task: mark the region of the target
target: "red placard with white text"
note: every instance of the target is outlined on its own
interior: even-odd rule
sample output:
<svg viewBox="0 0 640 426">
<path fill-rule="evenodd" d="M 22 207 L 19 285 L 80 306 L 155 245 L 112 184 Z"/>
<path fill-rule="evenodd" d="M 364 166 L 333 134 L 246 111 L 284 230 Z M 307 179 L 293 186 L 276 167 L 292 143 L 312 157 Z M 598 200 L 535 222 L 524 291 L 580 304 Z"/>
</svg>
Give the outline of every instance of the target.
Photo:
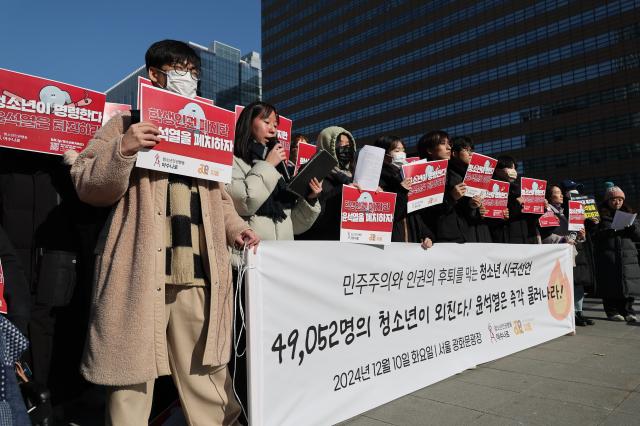
<svg viewBox="0 0 640 426">
<path fill-rule="evenodd" d="M 466 191 L 464 195 L 469 197 L 473 197 L 477 195 L 481 195 L 488 189 L 489 183 L 493 175 L 494 170 L 497 163 L 496 159 L 477 153 L 473 153 L 470 160 L 463 182 L 466 186 Z"/>
<path fill-rule="evenodd" d="M 420 157 L 407 157 L 406 160 L 407 163 L 412 163 L 418 161 L 422 160 L 421 159 Z"/>
<path fill-rule="evenodd" d="M 139 75 L 138 80 L 138 106 L 139 108 L 140 90 L 140 89 L 142 85 L 146 85 L 153 86 L 152 81 Z M 194 99 L 207 103 L 211 105 L 214 105 L 214 101 L 210 99 L 204 98 L 199 96 L 195 96 Z"/>
<path fill-rule="evenodd" d="M 448 160 L 439 160 L 429 162 L 425 160 L 422 160 L 403 165 L 402 168 L 404 178 L 411 178 L 411 188 L 408 195 L 407 209 L 408 213 L 442 203 L 446 184 L 446 176 L 448 164 Z"/>
<path fill-rule="evenodd" d="M 522 213 L 544 214 L 546 209 L 545 198 L 545 194 L 547 182 L 544 180 L 522 177 L 521 182 Z"/>
<path fill-rule="evenodd" d="M 60 155 L 69 150 L 81 151 L 101 126 L 106 95 L 99 92 L 60 82 L 4 69 L 0 69 L 0 147 Z"/>
<path fill-rule="evenodd" d="M 568 231 L 579 231 L 584 229 L 584 222 L 585 218 L 583 206 L 580 201 L 568 201 L 569 212 L 569 216 Z"/>
<path fill-rule="evenodd" d="M 131 110 L 132 109 L 131 105 L 118 103 L 106 102 L 104 108 L 102 125 L 104 126 L 110 119 L 117 115 L 121 115 L 123 113 Z"/>
<path fill-rule="evenodd" d="M 504 212 L 507 208 L 510 183 L 491 179 L 489 183 L 489 190 L 484 193 L 483 204 L 487 211 L 484 217 L 491 218 L 495 218 L 504 219 Z"/>
<path fill-rule="evenodd" d="M 560 223 L 559 218 L 555 215 L 553 211 L 549 210 L 548 209 L 539 219 L 539 226 L 542 227 L 556 227 L 560 225 Z"/>
<path fill-rule="evenodd" d="M 160 129 L 162 141 L 151 150 L 143 150 L 138 153 L 136 165 L 139 167 L 198 178 L 230 183 L 233 157 L 234 123 L 235 118 L 234 113 L 198 100 L 189 98 L 148 85 L 141 85 L 139 103 L 141 120 L 153 123 Z"/>
<path fill-rule="evenodd" d="M 301 167 L 309 161 L 317 151 L 317 147 L 314 145 L 302 142 L 299 142 L 298 145 L 298 157 L 297 157 L 294 171 L 294 175 L 296 175 Z"/>
<path fill-rule="evenodd" d="M 342 198 L 340 241 L 355 243 L 385 245 L 391 243 L 391 237 L 396 197 L 395 193 L 386 192 L 362 191 L 350 185 L 343 185 Z"/>
<path fill-rule="evenodd" d="M 4 290 L 5 286 L 4 275 L 1 260 L 0 263 L 0 314 L 6 314 L 8 313 L 8 309 L 5 297 L 4 296 Z"/>
<path fill-rule="evenodd" d="M 277 132 L 277 136 L 279 141 L 283 146 L 285 153 L 287 161 L 289 161 L 290 155 L 291 132 L 292 130 L 292 120 L 282 116 L 279 116 L 279 120 Z"/>
</svg>

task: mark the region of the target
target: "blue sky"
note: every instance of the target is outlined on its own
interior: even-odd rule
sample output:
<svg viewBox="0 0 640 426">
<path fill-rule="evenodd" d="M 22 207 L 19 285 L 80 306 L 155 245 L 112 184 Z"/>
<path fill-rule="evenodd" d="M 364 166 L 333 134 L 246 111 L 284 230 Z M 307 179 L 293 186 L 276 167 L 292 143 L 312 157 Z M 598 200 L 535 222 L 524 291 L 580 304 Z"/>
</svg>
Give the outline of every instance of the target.
<svg viewBox="0 0 640 426">
<path fill-rule="evenodd" d="M 0 67 L 56 80 L 96 90 L 103 91 L 144 63 L 144 54 L 149 45 L 155 41 L 168 38 L 190 41 L 207 46 L 215 40 L 240 48 L 242 55 L 252 50 L 260 52 L 260 0 L 242 0 L 230 1 L 208 0 L 177 1 L 161 0 L 153 2 L 113 0 L 107 1 L 85 0 L 32 1 L 4 0 L 2 6 L 3 23 L 0 27 Z"/>
</svg>

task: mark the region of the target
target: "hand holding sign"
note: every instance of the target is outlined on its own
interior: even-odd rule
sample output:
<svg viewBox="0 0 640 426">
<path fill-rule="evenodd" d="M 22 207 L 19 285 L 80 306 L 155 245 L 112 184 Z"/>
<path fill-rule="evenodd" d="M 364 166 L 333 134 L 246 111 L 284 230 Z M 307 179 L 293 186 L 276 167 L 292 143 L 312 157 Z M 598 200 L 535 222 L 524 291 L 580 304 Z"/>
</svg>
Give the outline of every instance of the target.
<svg viewBox="0 0 640 426">
<path fill-rule="evenodd" d="M 137 154 L 137 152 L 144 148 L 153 148 L 162 140 L 159 138 L 160 132 L 154 124 L 147 122 L 141 122 L 136 124 L 131 125 L 122 138 L 121 147 L 121 153 L 125 156 L 131 156 Z"/>
<path fill-rule="evenodd" d="M 455 201 L 457 201 L 465 195 L 466 191 L 467 188 L 465 183 L 460 183 L 455 186 L 454 186 L 450 192 L 450 194 Z"/>
</svg>

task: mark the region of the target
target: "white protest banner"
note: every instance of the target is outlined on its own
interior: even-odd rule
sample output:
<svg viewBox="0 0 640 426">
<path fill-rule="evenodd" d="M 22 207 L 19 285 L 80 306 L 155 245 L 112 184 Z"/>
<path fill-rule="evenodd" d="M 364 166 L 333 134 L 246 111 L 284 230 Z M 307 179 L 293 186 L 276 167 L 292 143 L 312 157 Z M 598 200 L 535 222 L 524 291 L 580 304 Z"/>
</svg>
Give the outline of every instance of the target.
<svg viewBox="0 0 640 426">
<path fill-rule="evenodd" d="M 402 166 L 403 177 L 411 179 L 411 187 L 408 195 L 407 210 L 408 213 L 442 203 L 446 184 L 446 177 L 448 164 L 448 160 L 440 160 L 429 162 L 425 160 L 419 160 Z"/>
<path fill-rule="evenodd" d="M 463 182 L 466 186 L 466 191 L 464 195 L 469 197 L 473 197 L 477 195 L 482 195 L 485 191 L 489 189 L 489 184 L 497 163 L 496 159 L 477 153 L 473 153 L 470 160 Z"/>
<path fill-rule="evenodd" d="M 143 149 L 137 154 L 136 166 L 144 168 L 226 183 L 230 181 L 233 158 L 234 124 L 235 114 L 205 102 L 186 97 L 141 83 L 139 104 L 141 121 L 148 121 L 159 127 L 161 141 L 152 149 Z"/>
<path fill-rule="evenodd" d="M 551 340 L 574 330 L 573 318 L 572 253 L 568 245 L 520 245 L 516 251 L 512 245 L 488 244 L 437 244 L 426 252 L 418 244 L 394 243 L 385 247 L 320 241 L 263 241 L 256 254 L 250 253 L 247 286 L 249 325 L 248 330 L 250 425 L 319 425 L 334 424 L 477 365 Z"/>
<path fill-rule="evenodd" d="M 390 244 L 392 232 L 396 198 L 396 193 L 384 192 L 362 191 L 350 185 L 343 185 L 340 232 L 340 241 L 365 244 Z"/>
</svg>

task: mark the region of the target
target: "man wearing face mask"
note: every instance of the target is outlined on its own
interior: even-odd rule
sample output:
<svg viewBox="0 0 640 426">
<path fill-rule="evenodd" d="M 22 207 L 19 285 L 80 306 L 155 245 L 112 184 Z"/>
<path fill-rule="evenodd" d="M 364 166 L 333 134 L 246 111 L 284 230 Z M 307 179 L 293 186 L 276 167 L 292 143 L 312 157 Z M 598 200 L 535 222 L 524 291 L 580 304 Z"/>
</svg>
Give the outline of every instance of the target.
<svg viewBox="0 0 640 426">
<path fill-rule="evenodd" d="M 71 175 L 80 199 L 95 206 L 111 206 L 111 212 L 97 244 L 96 276 L 87 341 L 80 370 L 87 380 L 107 387 L 106 424 L 137 425 L 148 423 L 155 379 L 159 376 L 171 374 L 176 385 L 187 422 L 191 425 L 236 423 L 240 409 L 234 397 L 227 365 L 231 355 L 232 293 L 227 245 L 254 247 L 260 240 L 236 212 L 232 202 L 220 183 L 184 177 L 135 167 L 137 151 L 160 144 L 159 129 L 148 121 L 132 124 L 131 115 L 116 116 L 97 132 L 84 151 L 80 155 L 64 154 L 72 165 Z M 179 41 L 165 40 L 153 44 L 145 54 L 146 66 L 152 85 L 186 96 L 195 96 L 201 60 L 188 45 Z"/>
<path fill-rule="evenodd" d="M 355 161 L 356 143 L 351 133 L 342 127 L 332 126 L 322 130 L 318 136 L 316 145 L 330 154 L 338 161 L 338 166 L 323 180 L 322 191 L 319 195 L 318 200 L 321 205 L 321 213 L 309 230 L 296 236 L 296 240 L 325 240 L 338 241 L 340 237 L 340 217 L 342 197 L 342 184 L 350 185 L 353 181 L 353 173 L 355 169 Z"/>
</svg>

